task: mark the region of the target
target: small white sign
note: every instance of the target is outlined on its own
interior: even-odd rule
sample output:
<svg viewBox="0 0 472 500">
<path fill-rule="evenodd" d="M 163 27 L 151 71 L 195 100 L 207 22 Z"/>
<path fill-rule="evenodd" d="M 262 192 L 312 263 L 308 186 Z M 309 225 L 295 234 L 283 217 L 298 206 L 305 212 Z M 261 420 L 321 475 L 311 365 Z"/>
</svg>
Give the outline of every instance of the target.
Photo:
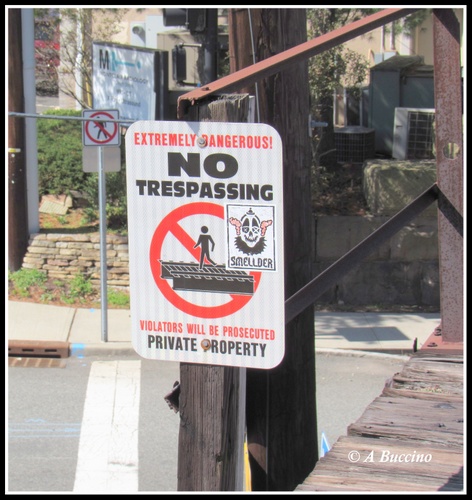
<svg viewBox="0 0 472 500">
<path fill-rule="evenodd" d="M 96 173 L 100 171 L 100 161 L 103 161 L 103 172 L 119 172 L 121 168 L 121 148 L 116 146 L 114 147 L 99 148 L 89 147 L 84 147 L 83 150 L 83 160 L 82 158 L 83 171 L 89 173 Z"/>
<path fill-rule="evenodd" d="M 121 141 L 121 136 L 119 132 L 119 123 L 116 121 L 105 122 L 106 119 L 115 120 L 119 120 L 119 112 L 116 110 L 82 110 L 82 117 L 90 120 L 83 121 L 83 146 L 119 146 Z M 94 118 L 98 121 L 93 121 Z"/>
</svg>

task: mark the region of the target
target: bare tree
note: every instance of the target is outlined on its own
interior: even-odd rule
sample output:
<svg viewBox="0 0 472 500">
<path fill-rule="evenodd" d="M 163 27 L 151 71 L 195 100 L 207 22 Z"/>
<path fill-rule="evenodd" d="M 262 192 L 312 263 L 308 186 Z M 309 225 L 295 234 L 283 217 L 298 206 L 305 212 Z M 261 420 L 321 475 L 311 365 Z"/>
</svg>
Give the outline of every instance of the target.
<svg viewBox="0 0 472 500">
<path fill-rule="evenodd" d="M 129 9 L 87 8 L 61 8 L 59 9 L 35 9 L 35 17 L 45 28 L 50 27 L 53 32 L 59 22 L 60 30 L 60 45 L 48 49 L 58 51 L 54 59 L 60 61 L 58 72 L 58 81 L 59 91 L 72 98 L 83 108 L 92 108 L 92 47 L 93 41 L 111 41 L 121 30 L 120 23 L 124 15 Z M 51 10 L 58 11 L 58 16 L 52 14 Z"/>
</svg>

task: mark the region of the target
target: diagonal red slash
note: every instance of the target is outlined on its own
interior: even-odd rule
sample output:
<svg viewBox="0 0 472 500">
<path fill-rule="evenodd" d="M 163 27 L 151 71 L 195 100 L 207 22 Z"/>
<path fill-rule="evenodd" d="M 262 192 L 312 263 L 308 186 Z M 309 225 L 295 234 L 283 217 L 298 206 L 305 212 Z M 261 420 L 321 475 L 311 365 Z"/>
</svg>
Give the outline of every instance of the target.
<svg viewBox="0 0 472 500">
<path fill-rule="evenodd" d="M 111 135 L 107 130 L 104 125 L 104 122 L 94 122 L 95 126 L 99 128 L 105 135 L 106 137 L 110 138 L 111 136 Z M 98 141 L 98 136 L 97 139 Z"/>
<path fill-rule="evenodd" d="M 177 223 L 181 219 L 193 215 L 212 215 L 224 219 L 224 207 L 212 203 L 202 202 L 198 202 L 178 207 L 168 214 L 164 218 L 156 229 L 151 242 L 149 254 L 151 269 L 155 283 L 168 301 L 177 308 L 184 312 L 203 318 L 221 318 L 232 314 L 244 307 L 253 297 L 229 294 L 230 299 L 227 303 L 216 306 L 197 305 L 187 301 L 173 290 L 167 281 L 161 278 L 161 266 L 160 262 L 162 251 L 162 247 L 166 234 L 170 233 L 198 260 L 195 250 L 191 249 L 193 238 Z M 257 290 L 261 277 L 261 272 L 253 271 L 249 274 L 254 277 L 255 292 Z"/>
</svg>

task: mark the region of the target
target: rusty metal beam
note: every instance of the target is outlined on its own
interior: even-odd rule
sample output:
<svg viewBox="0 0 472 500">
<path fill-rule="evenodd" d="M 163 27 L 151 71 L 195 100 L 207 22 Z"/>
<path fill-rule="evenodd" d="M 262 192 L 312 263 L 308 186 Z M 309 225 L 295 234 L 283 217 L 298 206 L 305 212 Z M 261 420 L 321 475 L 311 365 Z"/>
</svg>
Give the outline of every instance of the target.
<svg viewBox="0 0 472 500">
<path fill-rule="evenodd" d="M 189 106 L 213 94 L 235 92 L 256 82 L 286 69 L 292 65 L 305 60 L 332 48 L 360 35 L 367 33 L 379 27 L 411 14 L 419 9 L 392 8 L 384 10 L 323 35 L 261 61 L 185 94 L 178 98 L 177 113 L 178 119 L 183 119 Z"/>
<path fill-rule="evenodd" d="M 460 47 L 460 28 L 459 23 L 452 9 L 433 9 L 434 73 L 435 107 L 436 111 L 435 127 L 436 143 L 437 182 L 441 195 L 438 199 L 438 222 L 440 289 L 440 300 L 442 327 L 442 341 L 447 342 L 463 342 L 463 292 L 463 236 L 462 231 L 463 197 L 463 172 L 462 93 Z"/>
</svg>

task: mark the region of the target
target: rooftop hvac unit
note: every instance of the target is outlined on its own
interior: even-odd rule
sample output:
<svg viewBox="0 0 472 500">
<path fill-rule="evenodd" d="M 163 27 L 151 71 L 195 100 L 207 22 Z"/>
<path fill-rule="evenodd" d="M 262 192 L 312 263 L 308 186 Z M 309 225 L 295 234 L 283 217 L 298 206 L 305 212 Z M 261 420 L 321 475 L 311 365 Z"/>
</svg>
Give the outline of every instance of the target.
<svg viewBox="0 0 472 500">
<path fill-rule="evenodd" d="M 374 129 L 358 126 L 349 126 L 345 127 L 335 128 L 335 144 L 337 161 L 341 163 L 362 163 L 367 159 L 375 157 L 375 133 Z"/>
<path fill-rule="evenodd" d="M 402 160 L 425 159 L 431 159 L 435 158 L 433 147 L 434 147 L 434 132 L 435 108 L 409 108 L 397 107 L 395 109 L 393 146 L 392 155 L 393 158 Z"/>
</svg>

